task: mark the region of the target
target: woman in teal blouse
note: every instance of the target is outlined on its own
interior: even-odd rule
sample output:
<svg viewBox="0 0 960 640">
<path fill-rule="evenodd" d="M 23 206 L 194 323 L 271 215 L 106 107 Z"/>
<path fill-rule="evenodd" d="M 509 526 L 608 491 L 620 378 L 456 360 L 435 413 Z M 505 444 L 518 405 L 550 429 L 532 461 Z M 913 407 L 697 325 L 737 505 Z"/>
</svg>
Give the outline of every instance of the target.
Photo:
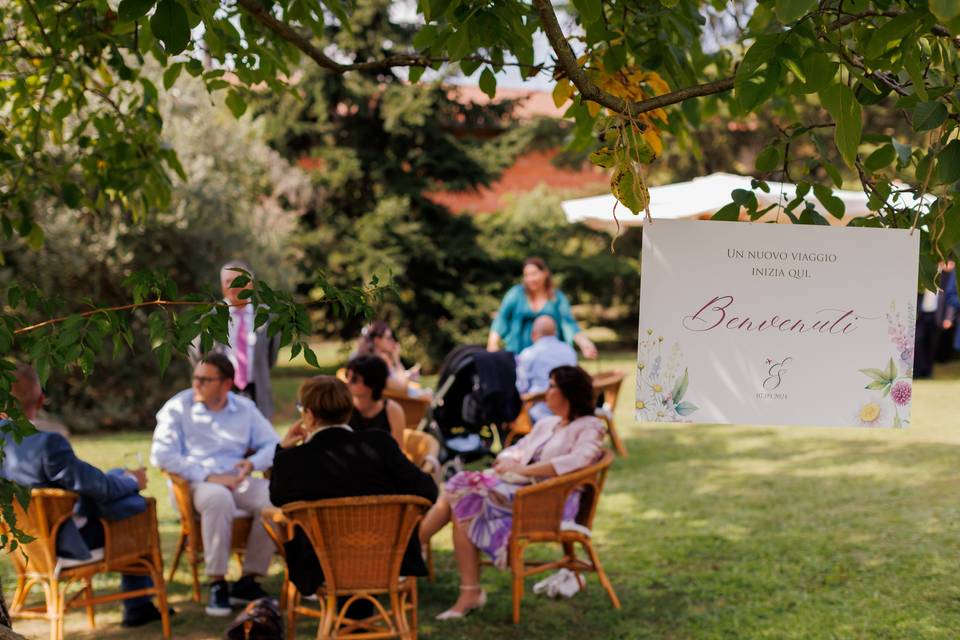
<svg viewBox="0 0 960 640">
<path fill-rule="evenodd" d="M 532 344 L 531 331 L 534 320 L 540 315 L 549 315 L 555 320 L 559 339 L 571 344 L 576 343 L 585 357 L 591 359 L 597 357 L 597 349 L 590 339 L 582 333 L 572 313 L 569 301 L 563 293 L 553 287 L 551 272 L 542 259 L 533 257 L 525 260 L 523 270 L 523 283 L 513 286 L 504 297 L 489 334 L 487 347 L 488 351 L 499 351 L 501 338 L 507 350 L 517 354 Z"/>
</svg>

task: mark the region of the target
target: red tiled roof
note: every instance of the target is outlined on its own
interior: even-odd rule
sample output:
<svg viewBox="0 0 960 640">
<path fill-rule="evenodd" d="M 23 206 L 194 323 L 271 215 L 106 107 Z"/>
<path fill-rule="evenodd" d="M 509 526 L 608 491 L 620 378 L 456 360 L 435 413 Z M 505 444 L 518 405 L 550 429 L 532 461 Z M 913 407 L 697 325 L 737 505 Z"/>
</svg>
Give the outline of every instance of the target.
<svg viewBox="0 0 960 640">
<path fill-rule="evenodd" d="M 554 103 L 551 93 L 543 91 L 502 88 L 498 88 L 495 96 L 492 100 L 475 85 L 449 85 L 448 96 L 453 100 L 463 103 L 473 102 L 479 105 L 494 104 L 507 100 L 517 100 L 518 104 L 513 113 L 517 119 L 524 120 L 536 117 L 543 117 L 562 118 L 567 108 L 567 104 L 558 109 Z"/>
<path fill-rule="evenodd" d="M 603 170 L 588 164 L 579 170 L 574 170 L 559 168 L 552 164 L 551 159 L 558 153 L 557 149 L 547 151 L 533 151 L 518 157 L 515 163 L 504 172 L 499 179 L 489 187 L 485 187 L 475 191 L 450 191 L 436 192 L 425 194 L 433 201 L 448 208 L 455 213 L 491 213 L 504 207 L 504 196 L 511 193 L 531 191 L 542 183 L 554 189 L 574 191 L 581 193 L 592 191 L 601 192 L 608 187 L 609 178 Z"/>
</svg>

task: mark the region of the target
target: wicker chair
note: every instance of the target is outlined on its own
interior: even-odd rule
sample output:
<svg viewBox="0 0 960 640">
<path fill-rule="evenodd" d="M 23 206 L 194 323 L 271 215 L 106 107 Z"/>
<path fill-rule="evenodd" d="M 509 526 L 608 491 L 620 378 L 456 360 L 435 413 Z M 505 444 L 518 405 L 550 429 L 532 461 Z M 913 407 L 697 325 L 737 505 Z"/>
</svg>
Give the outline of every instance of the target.
<svg viewBox="0 0 960 640">
<path fill-rule="evenodd" d="M 620 602 L 601 564 L 590 537 L 585 531 L 591 530 L 599 497 L 608 471 L 614 459 L 612 452 L 606 451 L 598 463 L 575 472 L 543 481 L 518 490 L 514 498 L 512 530 L 508 548 L 510 569 L 512 573 L 513 623 L 519 623 L 520 607 L 526 577 L 554 569 L 566 568 L 576 572 L 591 571 L 596 572 L 614 607 L 620 609 Z M 556 542 L 562 545 L 564 556 L 559 560 L 540 563 L 528 563 L 524 561 L 524 552 L 531 543 Z M 583 530 L 560 528 L 566 498 L 577 489 L 581 491 L 579 510 L 574 522 Z M 575 543 L 580 544 L 589 558 L 585 560 L 576 556 Z"/>
<path fill-rule="evenodd" d="M 35 539 L 10 555 L 17 573 L 17 586 L 9 611 L 12 617 L 39 618 L 50 620 L 52 640 L 63 640 L 64 615 L 68 609 L 86 607 L 90 627 L 95 628 L 94 605 L 146 595 L 156 595 L 161 614 L 163 638 L 171 638 L 170 624 L 157 521 L 155 499 L 146 497 L 147 507 L 143 513 L 118 521 L 102 520 L 105 537 L 104 553 L 102 559 L 66 568 L 59 566 L 56 551 L 56 538 L 60 526 L 72 516 L 77 494 L 59 489 L 33 489 L 28 510 L 24 511 L 15 500 L 14 505 L 18 526 Z M 153 587 L 131 591 L 94 596 L 91 578 L 98 573 L 115 572 L 151 576 Z M 37 584 L 43 588 L 46 606 L 25 607 L 29 593 Z M 81 583 L 84 587 L 71 596 L 66 593 L 72 583 Z"/>
<path fill-rule="evenodd" d="M 184 478 L 176 474 L 164 472 L 171 482 L 174 499 L 180 516 L 181 529 L 180 536 L 167 581 L 172 583 L 185 549 L 188 553 L 188 561 L 191 567 L 193 583 L 193 600 L 201 603 L 201 592 L 198 566 L 203 559 L 203 543 L 200 516 L 195 510 L 189 482 Z M 231 539 L 231 549 L 236 555 L 241 565 L 253 521 L 252 515 L 247 514 L 234 517 Z"/>
<path fill-rule="evenodd" d="M 400 565 L 414 528 L 430 505 L 428 500 L 415 496 L 368 496 L 293 503 L 283 506 L 282 515 L 275 510 L 264 511 L 265 522 L 275 525 L 268 528 L 279 546 L 291 537 L 295 528 L 300 527 L 310 540 L 324 573 L 325 583 L 318 593 L 320 604 L 318 609 L 302 606 L 300 595 L 285 571 L 282 599 L 288 631 L 288 639 L 293 639 L 297 615 L 304 615 L 320 619 L 317 638 L 362 638 L 370 640 L 385 638 L 415 639 L 417 635 L 417 583 L 414 577 L 400 578 Z M 370 619 L 356 620 L 345 617 L 351 603 L 360 600 L 372 601 L 376 613 Z M 390 605 L 386 608 L 375 596 L 388 595 Z M 337 596 L 348 596 L 342 607 L 337 606 Z"/>
<path fill-rule="evenodd" d="M 503 446 L 509 446 L 519 439 L 532 431 L 533 421 L 529 413 L 530 409 L 538 402 L 544 401 L 545 397 L 545 392 L 535 392 L 521 395 L 522 404 L 520 413 L 514 421 L 510 424 L 509 430 Z"/>
<path fill-rule="evenodd" d="M 596 416 L 604 421 L 612 444 L 617 453 L 622 457 L 627 457 L 627 450 L 618 434 L 614 420 L 618 395 L 625 374 L 618 371 L 612 371 L 598 374 L 592 377 L 595 395 L 599 397 L 603 393 L 604 405 L 596 409 Z M 504 444 L 508 446 L 531 431 L 533 423 L 528 412 L 533 405 L 544 400 L 545 392 L 523 394 L 521 413 L 510 426 L 510 430 Z"/>
<path fill-rule="evenodd" d="M 603 407 L 597 409 L 596 415 L 605 421 L 611 441 L 617 453 L 622 457 L 627 457 L 627 450 L 617 432 L 614 420 L 620 388 L 626 374 L 620 371 L 612 371 L 597 374 L 592 377 L 594 389 L 597 396 L 603 395 L 604 402 Z"/>
<path fill-rule="evenodd" d="M 420 425 L 426 414 L 431 404 L 431 399 L 424 397 L 415 397 L 386 390 L 384 390 L 383 397 L 396 401 L 400 405 L 404 412 L 405 418 L 405 428 L 413 430 L 418 430 Z"/>
</svg>

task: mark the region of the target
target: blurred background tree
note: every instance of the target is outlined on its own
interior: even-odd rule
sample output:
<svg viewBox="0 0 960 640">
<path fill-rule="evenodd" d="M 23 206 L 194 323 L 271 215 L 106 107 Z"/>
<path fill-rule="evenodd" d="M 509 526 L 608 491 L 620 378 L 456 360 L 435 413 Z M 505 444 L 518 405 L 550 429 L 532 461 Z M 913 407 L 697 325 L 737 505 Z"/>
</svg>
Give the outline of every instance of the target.
<svg viewBox="0 0 960 640">
<path fill-rule="evenodd" d="M 183 82 L 161 99 L 166 143 L 177 150 L 189 179 L 174 182 L 170 207 L 152 212 L 140 222 L 118 207 L 110 208 L 110 215 L 79 215 L 50 199 L 43 208 L 38 219 L 47 233 L 42 253 L 8 243 L 2 277 L 4 284 L 32 285 L 64 300 L 87 299 L 91 308 L 129 303 L 129 292 L 122 282 L 135 271 L 149 269 L 167 273 L 182 291 L 219 291 L 219 267 L 229 259 L 244 258 L 256 272 L 275 286 L 289 288 L 296 282 L 298 254 L 292 239 L 301 212 L 308 206 L 313 193 L 306 175 L 267 146 L 250 118 L 236 120 L 227 109 L 213 105 L 200 81 Z M 140 340 L 124 358 L 113 361 L 108 349 L 97 355 L 97 375 L 85 379 L 79 367 L 52 371 L 45 390 L 51 405 L 72 431 L 154 427 L 153 413 L 172 393 L 189 385 L 189 368 L 185 358 L 174 358 L 162 377 L 149 341 Z M 135 312 L 131 325 L 137 335 L 147 336 L 146 312 Z M 42 320 L 48 316 L 35 311 L 29 319 Z"/>
</svg>

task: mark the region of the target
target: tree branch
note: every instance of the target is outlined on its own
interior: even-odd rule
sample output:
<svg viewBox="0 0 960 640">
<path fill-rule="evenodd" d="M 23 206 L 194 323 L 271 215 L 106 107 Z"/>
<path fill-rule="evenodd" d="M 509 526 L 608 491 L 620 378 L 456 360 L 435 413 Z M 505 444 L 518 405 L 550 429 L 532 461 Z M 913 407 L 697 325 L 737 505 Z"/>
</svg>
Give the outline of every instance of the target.
<svg viewBox="0 0 960 640">
<path fill-rule="evenodd" d="M 293 26 L 278 19 L 257 0 L 237 0 L 237 4 L 247 13 L 265 27 L 281 38 L 292 44 L 323 68 L 342 74 L 351 71 L 386 71 L 393 67 L 430 66 L 437 63 L 451 62 L 447 57 L 431 57 L 416 53 L 398 54 L 379 59 L 364 62 L 346 63 L 337 62 L 295 29 Z M 527 68 L 538 73 L 544 69 L 544 65 L 527 65 L 518 62 L 499 64 L 490 59 L 479 56 L 468 56 L 461 60 L 484 63 L 496 66 L 511 66 Z"/>
<path fill-rule="evenodd" d="M 543 29 L 557 57 L 559 66 L 565 71 L 584 99 L 592 101 L 622 114 L 635 115 L 681 102 L 691 98 L 716 94 L 733 89 L 734 81 L 732 77 L 700 85 L 693 86 L 637 102 L 628 102 L 601 89 L 594 84 L 577 62 L 575 55 L 563 33 L 551 4 L 550 0 L 532 0 L 538 12 Z M 247 3 L 251 0 L 239 0 Z"/>
<path fill-rule="evenodd" d="M 196 306 L 206 304 L 213 306 L 230 306 L 225 303 L 218 303 L 202 301 L 170 301 L 160 299 L 152 301 L 115 306 L 106 308 L 100 308 L 76 314 L 49 319 L 41 322 L 14 330 L 13 334 L 17 335 L 30 332 L 48 326 L 58 324 L 75 315 L 86 318 L 101 313 L 131 310 L 153 306 Z"/>
</svg>

